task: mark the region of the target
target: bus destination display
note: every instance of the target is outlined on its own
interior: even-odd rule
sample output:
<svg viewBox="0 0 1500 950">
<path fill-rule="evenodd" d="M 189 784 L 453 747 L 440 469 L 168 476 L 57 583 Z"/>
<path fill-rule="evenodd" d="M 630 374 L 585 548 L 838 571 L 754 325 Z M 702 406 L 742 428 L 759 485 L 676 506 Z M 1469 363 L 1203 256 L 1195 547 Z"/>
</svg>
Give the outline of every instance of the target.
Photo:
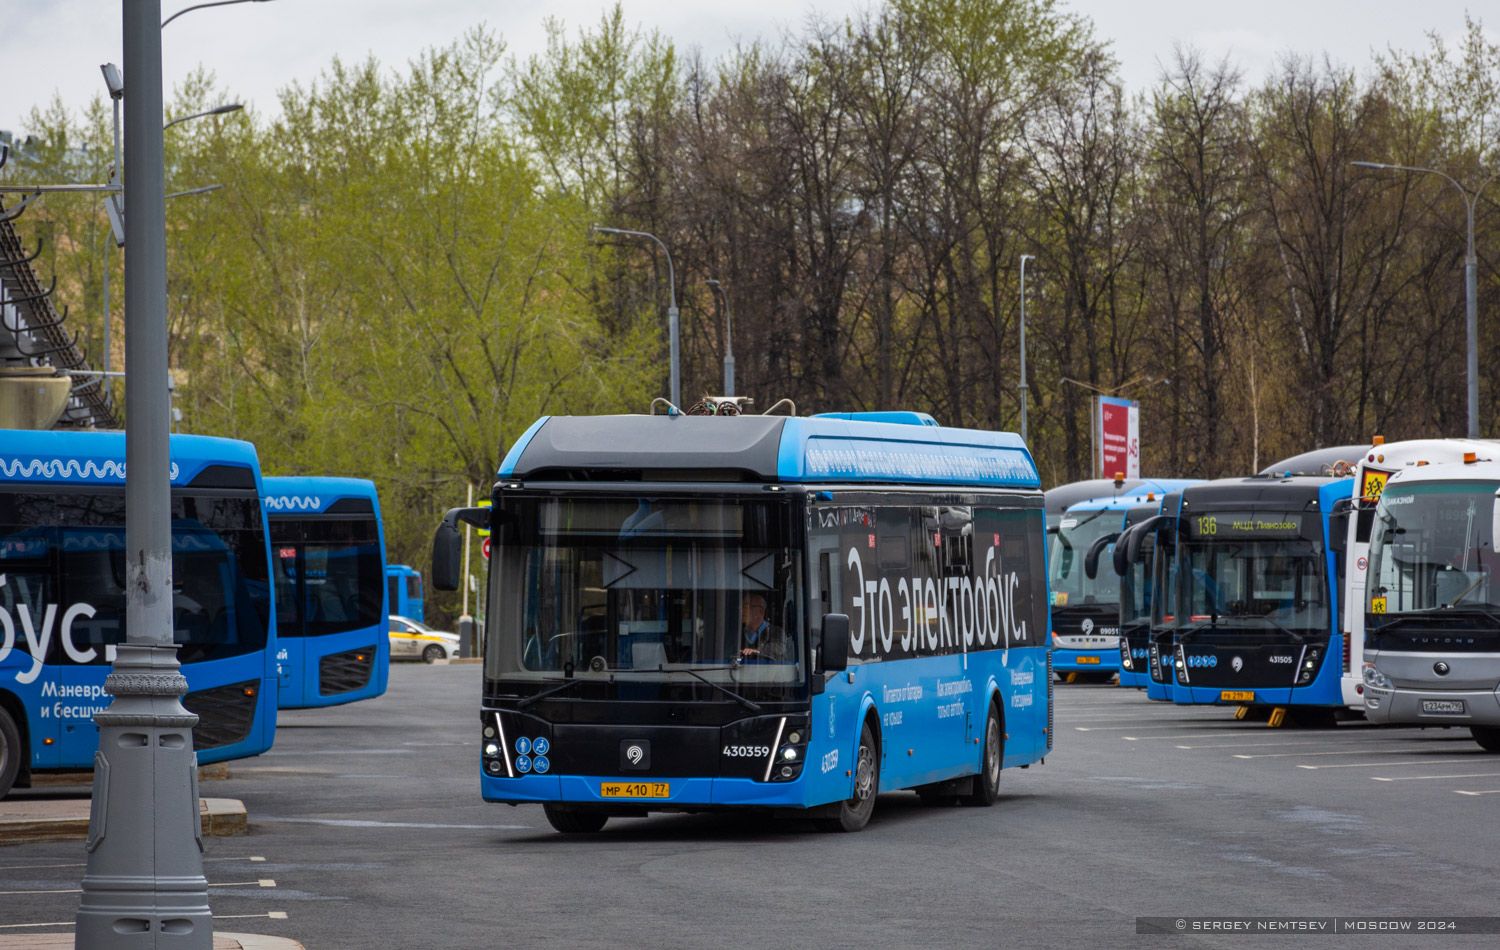
<svg viewBox="0 0 1500 950">
<path fill-rule="evenodd" d="M 1249 511 L 1240 512 L 1230 511 L 1206 513 L 1187 518 L 1190 538 L 1203 540 L 1226 539 L 1288 539 L 1300 537 L 1303 513 L 1281 512 Z"/>
</svg>

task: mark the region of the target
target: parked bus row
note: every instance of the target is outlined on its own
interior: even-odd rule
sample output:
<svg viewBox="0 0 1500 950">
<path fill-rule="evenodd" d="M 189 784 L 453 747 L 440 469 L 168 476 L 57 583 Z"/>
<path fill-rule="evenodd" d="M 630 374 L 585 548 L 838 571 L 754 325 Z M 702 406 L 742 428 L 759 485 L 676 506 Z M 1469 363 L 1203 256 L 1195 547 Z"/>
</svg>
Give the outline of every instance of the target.
<svg viewBox="0 0 1500 950">
<path fill-rule="evenodd" d="M 1075 654 L 1071 669 L 1117 669 L 1120 685 L 1144 689 L 1152 701 L 1234 706 L 1238 717 L 1326 722 L 1359 714 L 1380 723 L 1467 727 L 1482 747 L 1500 752 L 1500 588 L 1494 583 L 1495 539 L 1500 533 L 1500 464 L 1495 443 L 1465 440 L 1418 440 L 1387 445 L 1378 440 L 1372 446 L 1345 446 L 1277 463 L 1257 476 L 1183 484 L 1158 497 L 1144 485 L 1104 497 L 1071 502 L 1060 515 L 1052 543 L 1054 650 L 1083 648 L 1085 667 Z M 1119 630 L 1083 643 L 1064 635 L 1064 619 L 1088 602 L 1095 617 L 1112 601 Z M 1116 534 L 1089 527 L 1102 513 L 1125 509 L 1123 530 Z"/>
<path fill-rule="evenodd" d="M 372 482 L 357 479 L 263 477 L 254 445 L 230 439 L 179 435 L 171 437 L 173 585 L 173 635 L 189 690 L 181 702 L 199 718 L 193 739 L 200 764 L 260 754 L 273 744 L 277 709 L 337 704 L 383 694 L 390 653 L 385 554 L 378 502 Z M 0 797 L 35 773 L 92 768 L 99 736 L 92 716 L 110 703 L 104 680 L 125 631 L 125 437 L 122 432 L 0 431 Z M 409 568 L 392 566 L 407 603 L 420 615 L 420 578 Z"/>
</svg>

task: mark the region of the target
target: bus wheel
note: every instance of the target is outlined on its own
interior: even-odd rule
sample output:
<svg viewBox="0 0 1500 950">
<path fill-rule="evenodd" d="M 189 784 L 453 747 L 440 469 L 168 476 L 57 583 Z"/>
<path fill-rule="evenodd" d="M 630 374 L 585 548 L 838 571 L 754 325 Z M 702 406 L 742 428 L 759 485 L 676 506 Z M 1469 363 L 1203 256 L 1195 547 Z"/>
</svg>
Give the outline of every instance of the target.
<svg viewBox="0 0 1500 950">
<path fill-rule="evenodd" d="M 870 819 L 878 790 L 878 752 L 872 730 L 867 720 L 862 728 L 855 766 L 853 796 L 849 800 L 836 804 L 837 816 L 819 821 L 821 829 L 828 831 L 856 832 L 864 828 Z"/>
<path fill-rule="evenodd" d="M 558 803 L 544 803 L 544 812 L 549 822 L 557 832 L 583 834 L 599 832 L 608 821 L 608 814 Z"/>
<path fill-rule="evenodd" d="M 990 704 L 983 743 L 984 753 L 980 774 L 975 777 L 973 791 L 963 799 L 966 804 L 982 807 L 990 807 L 998 796 L 1002 768 L 1004 738 L 999 717 L 995 707 Z"/>
<path fill-rule="evenodd" d="M 444 658 L 445 652 L 443 648 L 436 644 L 430 644 L 423 650 L 422 657 L 423 661 L 428 664 L 434 664 L 439 660 Z"/>
<path fill-rule="evenodd" d="M 1471 733 L 1476 742 L 1484 749 L 1491 752 L 1500 752 L 1500 727 L 1472 726 Z M 3 793 L 4 786 L 3 775 L 0 775 L 0 793 Z M 3 711 L 0 711 L 0 717 L 4 717 Z M 0 719 L 0 724 L 3 724 L 3 719 Z"/>
<path fill-rule="evenodd" d="M 19 731 L 11 716 L 4 708 L 0 706 L 0 799 L 4 798 L 12 788 L 19 772 L 22 754 Z"/>
</svg>

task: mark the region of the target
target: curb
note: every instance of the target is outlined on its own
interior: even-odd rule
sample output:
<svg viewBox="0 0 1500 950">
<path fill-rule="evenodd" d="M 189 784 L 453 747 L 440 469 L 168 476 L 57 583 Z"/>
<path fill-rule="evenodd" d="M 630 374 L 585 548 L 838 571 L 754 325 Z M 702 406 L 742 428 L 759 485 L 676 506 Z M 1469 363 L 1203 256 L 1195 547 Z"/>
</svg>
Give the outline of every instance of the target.
<svg viewBox="0 0 1500 950">
<path fill-rule="evenodd" d="M 32 788 L 92 786 L 94 772 L 91 769 L 65 772 L 49 772 L 35 773 L 31 776 Z M 230 776 L 227 762 L 220 762 L 198 767 L 198 777 L 200 782 L 208 781 L 227 780 Z"/>
<path fill-rule="evenodd" d="M 90 803 L 87 798 L 61 801 L 31 801 L 25 800 L 0 802 L 0 846 L 45 841 L 86 840 L 88 836 Z M 242 801 L 222 798 L 204 798 L 199 800 L 202 835 L 219 837 L 248 835 L 247 813 Z"/>
</svg>

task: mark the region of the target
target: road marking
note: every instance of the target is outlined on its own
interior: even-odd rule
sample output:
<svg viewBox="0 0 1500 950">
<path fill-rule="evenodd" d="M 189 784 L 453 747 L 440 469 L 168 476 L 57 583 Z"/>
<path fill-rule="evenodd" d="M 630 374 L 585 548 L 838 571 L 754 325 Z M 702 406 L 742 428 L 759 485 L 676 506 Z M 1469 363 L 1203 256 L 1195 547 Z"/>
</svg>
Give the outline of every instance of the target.
<svg viewBox="0 0 1500 950">
<path fill-rule="evenodd" d="M 1495 790 L 1468 791 L 1464 790 L 1453 790 L 1458 794 L 1469 796 L 1479 796 L 1491 794 L 1500 794 L 1500 789 Z"/>
<path fill-rule="evenodd" d="M 1222 736 L 1225 733 L 1219 732 L 1201 733 L 1185 734 L 1169 736 L 1125 736 L 1119 737 L 1124 741 L 1137 741 L 1145 739 L 1164 739 L 1210 738 Z"/>
<path fill-rule="evenodd" d="M 290 818 L 253 815 L 249 817 L 249 822 L 298 823 L 316 824 L 337 827 L 412 828 L 435 829 L 482 830 L 524 830 L 534 827 L 529 825 L 496 825 L 405 822 L 388 822 L 368 820 L 343 819 Z"/>
<path fill-rule="evenodd" d="M 1290 745 L 1324 743 L 1343 745 L 1348 744 L 1359 744 L 1367 746 L 1372 743 L 1383 741 L 1431 741 L 1417 737 L 1389 740 L 1383 740 L 1366 737 L 1352 737 L 1344 739 L 1332 739 L 1315 736 L 1294 737 L 1290 736 L 1284 739 L 1264 742 L 1230 743 L 1211 745 L 1177 746 L 1184 749 L 1214 749 L 1256 747 L 1280 747 Z"/>
<path fill-rule="evenodd" d="M 1393 762 L 1387 761 L 1379 762 L 1327 765 L 1297 765 L 1296 768 L 1310 770 L 1344 768 L 1393 767 L 1407 767 L 1428 765 L 1435 761 L 1439 761 L 1443 764 L 1472 761 L 1472 756 L 1460 759 L 1432 760 L 1423 758 L 1412 761 L 1402 762 Z"/>
<path fill-rule="evenodd" d="M 1369 754 L 1368 750 L 1360 749 L 1359 750 L 1337 751 L 1305 752 L 1272 753 L 1252 754 L 1235 754 L 1231 757 L 1244 760 L 1253 759 L 1284 757 L 1326 756 L 1343 755 L 1362 755 Z M 1387 754 L 1399 754 L 1393 752 Z"/>
<path fill-rule="evenodd" d="M 75 921 L 53 922 L 45 922 L 14 924 L 0 925 L 0 929 L 28 928 L 35 927 L 66 926 L 72 926 L 76 925 L 76 919 Z"/>
<path fill-rule="evenodd" d="M 1492 772 L 1488 773 L 1473 773 L 1450 775 L 1405 776 L 1399 777 L 1370 777 L 1373 781 L 1390 782 L 1416 780 L 1429 780 L 1454 779 L 1476 777 L 1500 777 L 1500 772 Z"/>
<path fill-rule="evenodd" d="M 241 882 L 209 883 L 209 887 L 229 887 L 258 886 L 264 888 L 273 888 L 277 886 L 274 879 L 259 879 L 255 881 Z"/>
<path fill-rule="evenodd" d="M 287 919 L 287 912 L 272 911 L 265 914 L 221 915 L 213 915 L 213 920 L 246 919 L 266 919 L 283 920 Z"/>
<path fill-rule="evenodd" d="M 1150 729 L 1179 729 L 1185 726 L 1181 723 L 1164 723 L 1156 725 L 1144 725 L 1140 724 L 1117 726 L 1095 727 L 1088 727 L 1074 726 L 1075 731 L 1083 732 L 1106 731 L 1124 731 L 1129 730 L 1142 731 Z"/>
<path fill-rule="evenodd" d="M 315 756 L 338 755 L 384 755 L 413 754 L 412 749 L 371 749 L 367 750 L 349 749 L 340 749 L 336 750 L 273 750 L 261 754 L 265 756 Z"/>
</svg>

